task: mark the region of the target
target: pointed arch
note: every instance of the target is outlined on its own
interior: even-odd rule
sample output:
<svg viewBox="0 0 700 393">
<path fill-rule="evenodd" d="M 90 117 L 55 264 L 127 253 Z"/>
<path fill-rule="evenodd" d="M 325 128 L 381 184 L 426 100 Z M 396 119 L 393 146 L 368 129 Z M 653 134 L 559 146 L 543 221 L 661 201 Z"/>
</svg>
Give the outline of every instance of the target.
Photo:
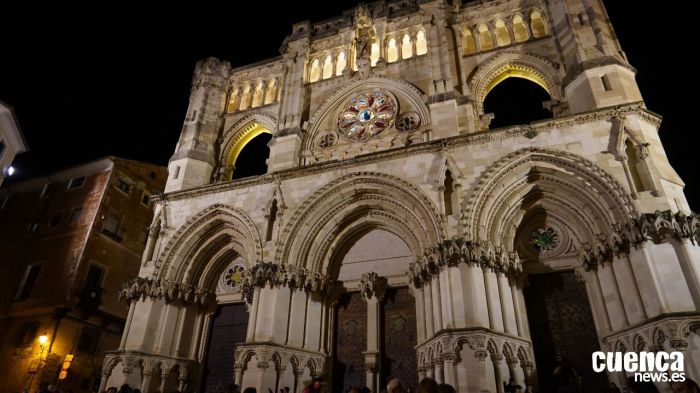
<svg viewBox="0 0 700 393">
<path fill-rule="evenodd" d="M 278 250 L 275 260 L 304 267 L 325 274 L 331 269 L 330 262 L 334 250 L 341 244 L 344 239 L 368 228 L 381 228 L 393 233 L 403 240 L 415 256 L 421 255 L 424 249 L 440 242 L 446 237 L 439 212 L 430 199 L 416 186 L 392 175 L 375 172 L 361 172 L 346 175 L 324 186 L 305 201 L 294 213 L 285 227 L 281 237 L 289 240 Z"/>
<path fill-rule="evenodd" d="M 412 57 L 413 55 L 413 45 L 411 37 L 408 33 L 405 33 L 402 38 L 401 43 L 401 55 L 402 59 L 407 59 Z"/>
<path fill-rule="evenodd" d="M 541 11 L 536 9 L 530 13 L 530 25 L 533 37 L 538 38 L 542 37 L 548 34 L 547 22 L 546 21 L 544 15 Z"/>
<path fill-rule="evenodd" d="M 395 37 L 392 37 L 388 39 L 386 47 L 387 58 L 387 62 L 391 63 L 399 60 L 399 56 L 398 47 L 397 41 Z"/>
<path fill-rule="evenodd" d="M 421 28 L 416 34 L 416 55 L 420 56 L 421 55 L 427 54 L 428 49 L 425 31 Z"/>
<path fill-rule="evenodd" d="M 470 55 L 476 53 L 476 45 L 474 36 L 470 28 L 464 28 L 462 31 L 462 49 L 464 55 Z"/>
<path fill-rule="evenodd" d="M 512 29 L 515 42 L 523 42 L 529 39 L 528 29 L 524 22 L 522 15 L 517 14 L 512 17 Z"/>
<path fill-rule="evenodd" d="M 572 229 L 579 242 L 593 242 L 600 234 L 609 235 L 613 226 L 625 224 L 638 214 L 631 198 L 618 181 L 593 162 L 568 152 L 548 149 L 529 148 L 516 151 L 504 157 L 486 170 L 462 205 L 467 237 L 477 241 L 490 241 L 496 246 L 504 247 L 512 252 L 517 229 L 529 213 L 536 209 L 541 209 Z"/>
<path fill-rule="evenodd" d="M 341 76 L 347 65 L 347 60 L 346 56 L 345 51 L 340 51 L 337 56 L 336 64 L 336 68 L 335 75 L 337 76 Z"/>
<path fill-rule="evenodd" d="M 262 257 L 262 244 L 260 235 L 254 223 L 246 213 L 239 209 L 221 204 L 214 204 L 194 215 L 174 233 L 156 263 L 155 278 L 190 284 L 196 284 L 207 278 L 202 274 L 206 270 L 211 270 L 209 257 L 216 255 L 224 255 L 220 250 L 228 249 L 232 252 L 243 257 L 249 267 L 260 261 Z"/>
<path fill-rule="evenodd" d="M 321 70 L 320 63 L 318 59 L 319 58 L 314 58 L 310 63 L 308 81 L 311 82 L 315 82 L 319 80 L 321 76 Z"/>
</svg>

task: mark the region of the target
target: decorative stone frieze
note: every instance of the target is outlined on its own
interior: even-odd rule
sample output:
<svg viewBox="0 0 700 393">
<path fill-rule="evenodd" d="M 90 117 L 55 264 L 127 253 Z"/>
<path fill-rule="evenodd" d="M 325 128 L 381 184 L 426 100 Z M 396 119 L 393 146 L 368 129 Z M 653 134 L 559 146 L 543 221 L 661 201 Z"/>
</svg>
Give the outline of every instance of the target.
<svg viewBox="0 0 700 393">
<path fill-rule="evenodd" d="M 252 289 L 255 287 L 263 287 L 267 285 L 274 287 L 285 286 L 290 288 L 312 292 L 322 292 L 329 288 L 330 280 L 328 276 L 302 267 L 288 264 L 277 264 L 269 262 L 262 262 L 255 265 L 243 274 L 243 291 L 244 295 L 249 302 L 252 301 Z"/>
<path fill-rule="evenodd" d="M 696 315 L 690 315 L 688 316 L 672 316 L 654 321 L 647 324 L 618 332 L 602 338 L 603 350 L 612 351 L 616 351 L 620 349 L 627 349 L 638 352 L 645 351 L 655 352 L 672 350 L 685 351 L 688 346 L 688 337 L 692 334 L 697 334 L 700 327 L 700 317 Z"/>
<path fill-rule="evenodd" d="M 642 214 L 639 218 L 633 219 L 628 222 L 614 227 L 609 236 L 600 235 L 595 243 L 583 244 L 583 249 L 580 254 L 580 259 L 587 270 L 596 270 L 597 266 L 612 261 L 614 257 L 629 253 L 631 246 L 636 248 L 649 241 L 658 244 L 670 239 L 686 239 L 696 245 L 700 240 L 700 219 L 697 214 L 686 215 L 679 212 L 674 214 L 670 211 L 657 211 L 654 213 Z"/>
<path fill-rule="evenodd" d="M 386 290 L 388 287 L 388 283 L 386 278 L 380 276 L 374 272 L 363 273 L 360 283 L 360 291 L 362 295 L 365 299 L 369 299 L 375 297 L 381 301 L 384 297 Z"/>
<path fill-rule="evenodd" d="M 495 272 L 501 272 L 516 275 L 522 272 L 522 264 L 517 253 L 507 251 L 500 247 L 495 247 L 488 241 L 476 242 L 462 239 L 444 240 L 443 243 L 425 250 L 423 256 L 417 261 L 411 264 L 408 274 L 411 281 L 416 287 L 420 287 L 446 266 L 455 266 L 461 263 L 479 266 L 490 269 Z"/>
<path fill-rule="evenodd" d="M 215 302 L 215 295 L 212 290 L 167 280 L 156 280 L 149 278 L 138 277 L 123 284 L 119 292 L 120 299 L 129 302 L 136 300 L 145 300 L 146 298 L 163 299 L 168 303 L 193 304 L 201 306 L 208 306 Z"/>
</svg>

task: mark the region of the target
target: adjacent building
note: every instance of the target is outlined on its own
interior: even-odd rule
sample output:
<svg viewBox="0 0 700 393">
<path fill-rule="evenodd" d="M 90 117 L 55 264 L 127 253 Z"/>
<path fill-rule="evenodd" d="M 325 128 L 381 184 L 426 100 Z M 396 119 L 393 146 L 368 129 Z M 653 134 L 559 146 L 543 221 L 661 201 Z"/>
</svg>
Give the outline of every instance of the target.
<svg viewBox="0 0 700 393">
<path fill-rule="evenodd" d="M 624 386 L 625 373 L 595 373 L 590 366 L 593 351 L 685 351 L 687 377 L 700 381 L 700 219 L 691 212 L 683 191 L 684 184 L 670 164 L 659 135 L 660 117 L 646 107 L 630 64 L 600 0 L 486 0 L 470 2 L 435 0 L 389 0 L 360 5 L 326 21 L 294 23 L 278 57 L 237 68 L 212 57 L 196 64 L 188 111 L 170 164 L 165 194 L 155 198 L 153 223 L 140 271 L 120 292 L 130 308 L 121 342 L 105 357 L 101 390 L 127 383 L 145 393 L 187 391 L 222 392 L 236 385 L 266 393 L 288 388 L 297 393 L 314 377 L 324 377 L 333 392 L 346 392 L 352 385 L 380 393 L 389 378 L 399 376 L 414 392 L 419 379 L 429 377 L 452 385 L 460 392 L 504 393 L 503 382 L 533 383 L 543 392 L 556 391 L 554 371 L 566 360 L 579 370 L 584 392 L 601 392 L 612 382 Z M 490 122 L 502 115 L 489 99 L 504 91 L 508 108 L 528 105 L 533 100 L 509 93 L 520 83 L 543 93 L 548 116 L 495 128 Z M 242 178 L 247 150 L 261 140 L 270 147 L 266 173 Z"/>
<path fill-rule="evenodd" d="M 10 176 L 14 170 L 11 165 L 16 155 L 27 151 L 28 147 L 16 117 L 12 108 L 0 100 L 0 187 L 6 176 Z"/>
<path fill-rule="evenodd" d="M 151 197 L 163 191 L 167 175 L 164 167 L 112 157 L 108 157 L 41 177 L 0 188 L 0 368 L 3 374 L 0 392 L 36 391 L 40 383 L 51 383 L 66 391 L 92 391 L 99 382 L 104 351 L 118 346 L 128 309 L 118 301 L 118 290 L 121 283 L 137 274 L 148 235 L 152 214 Z"/>
</svg>

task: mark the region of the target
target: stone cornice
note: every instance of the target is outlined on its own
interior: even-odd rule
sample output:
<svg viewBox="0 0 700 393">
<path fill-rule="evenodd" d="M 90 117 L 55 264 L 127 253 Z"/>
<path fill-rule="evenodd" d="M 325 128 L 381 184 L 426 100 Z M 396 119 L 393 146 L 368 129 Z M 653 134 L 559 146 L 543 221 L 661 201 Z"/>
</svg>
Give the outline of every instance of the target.
<svg viewBox="0 0 700 393">
<path fill-rule="evenodd" d="M 695 213 L 688 215 L 679 212 L 674 214 L 670 211 L 657 211 L 653 213 L 642 214 L 639 218 L 633 219 L 626 223 L 614 227 L 610 236 L 600 238 L 593 243 L 585 243 L 579 257 L 586 270 L 596 270 L 599 265 L 612 262 L 614 257 L 629 253 L 630 249 L 643 247 L 649 241 L 656 244 L 664 242 L 668 239 L 687 240 L 694 244 L 700 244 L 700 217 Z"/>
<path fill-rule="evenodd" d="M 136 300 L 144 300 L 147 298 L 160 299 L 164 299 L 166 303 L 195 304 L 204 307 L 209 306 L 215 303 L 215 295 L 213 291 L 203 288 L 167 280 L 156 280 L 148 278 L 137 277 L 123 284 L 119 292 L 119 298 L 128 302 Z"/>
<path fill-rule="evenodd" d="M 516 275 L 522 272 L 522 264 L 516 252 L 509 252 L 499 247 L 495 247 L 488 241 L 476 242 L 463 239 L 455 239 L 453 240 L 445 240 L 442 244 L 426 249 L 420 259 L 410 265 L 408 275 L 414 286 L 421 287 L 432 279 L 432 277 L 448 266 L 456 266 L 462 263 L 512 275 Z"/>
<path fill-rule="evenodd" d="M 662 120 L 658 115 L 646 110 L 643 102 L 633 104 L 628 104 L 544 121 L 534 122 L 529 125 L 522 125 L 451 137 L 399 148 L 391 149 L 340 161 L 330 161 L 294 168 L 287 169 L 248 179 L 207 185 L 196 188 L 173 192 L 154 198 L 155 202 L 163 199 L 171 201 L 185 199 L 259 185 L 274 182 L 276 178 L 282 181 L 296 178 L 310 176 L 340 167 L 346 169 L 393 159 L 434 152 L 439 152 L 462 146 L 482 144 L 519 137 L 532 138 L 539 134 L 557 129 L 599 121 L 609 121 L 615 118 L 622 118 L 627 115 L 637 115 L 657 127 Z"/>
<path fill-rule="evenodd" d="M 262 262 L 256 264 L 243 273 L 243 281 L 242 286 L 244 295 L 249 303 L 252 302 L 252 295 L 255 287 L 285 287 L 312 292 L 323 292 L 328 288 L 331 281 L 329 277 L 318 272 L 294 265 L 286 264 L 277 264 L 270 262 Z"/>
</svg>

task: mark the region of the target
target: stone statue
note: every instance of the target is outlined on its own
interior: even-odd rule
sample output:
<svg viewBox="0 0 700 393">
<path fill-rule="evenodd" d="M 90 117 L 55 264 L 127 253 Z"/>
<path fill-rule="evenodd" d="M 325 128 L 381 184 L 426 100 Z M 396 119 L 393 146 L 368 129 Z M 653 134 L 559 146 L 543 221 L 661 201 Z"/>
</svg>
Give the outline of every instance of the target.
<svg viewBox="0 0 700 393">
<path fill-rule="evenodd" d="M 371 45 L 375 40 L 376 35 L 374 29 L 371 16 L 369 10 L 366 5 L 362 4 L 356 8 L 354 20 L 355 28 L 355 40 L 356 58 L 359 64 L 361 59 L 369 60 L 371 55 Z"/>
</svg>

